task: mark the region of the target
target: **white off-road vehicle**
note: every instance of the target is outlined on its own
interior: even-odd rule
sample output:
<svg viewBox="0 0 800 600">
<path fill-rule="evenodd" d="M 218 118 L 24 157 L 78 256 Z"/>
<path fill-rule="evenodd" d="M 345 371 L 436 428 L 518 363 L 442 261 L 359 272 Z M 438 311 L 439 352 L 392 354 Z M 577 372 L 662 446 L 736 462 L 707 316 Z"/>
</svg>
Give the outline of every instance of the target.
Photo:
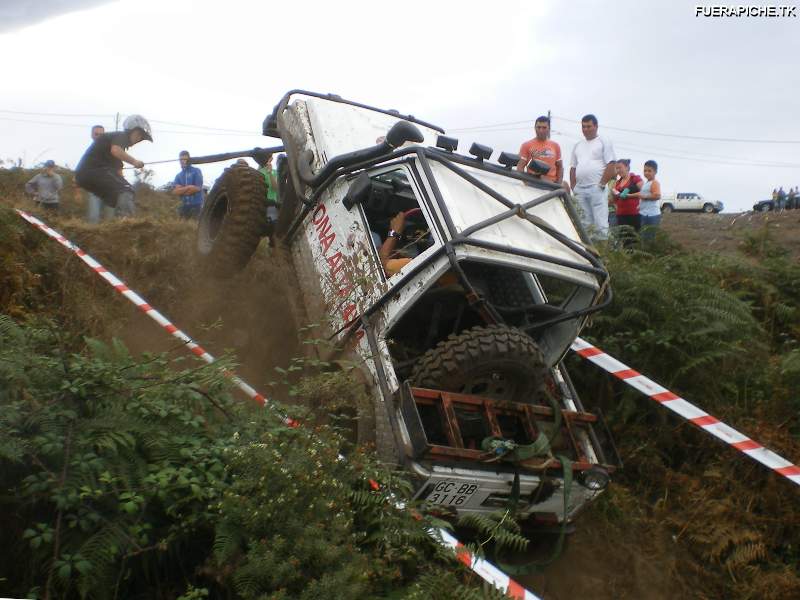
<svg viewBox="0 0 800 600">
<path fill-rule="evenodd" d="M 587 410 L 577 396 L 561 360 L 590 315 L 610 302 L 609 276 L 589 243 L 564 189 L 515 170 L 519 156 L 501 152 L 497 163 L 491 161 L 492 149 L 473 143 L 468 156 L 456 153 L 458 143 L 438 127 L 408 116 L 321 94 L 297 90 L 287 93 L 264 123 L 263 134 L 281 139 L 286 154 L 276 170 L 282 209 L 274 233 L 289 249 L 308 321 L 328 323 L 327 334 L 335 349 L 326 359 L 358 360 L 373 404 L 358 417 L 358 440 L 373 443 L 382 459 L 402 466 L 416 484 L 416 497 L 443 511 L 458 513 L 491 512 L 508 505 L 513 496 L 521 517 L 552 523 L 570 519 L 605 488 L 618 459 L 600 416 Z M 246 263 L 265 231 L 263 175 L 242 165 L 228 169 L 213 187 L 199 224 L 199 249 L 217 272 L 233 272 Z M 403 212 L 403 231 L 390 231 L 390 222 Z M 565 511 L 565 469 L 569 486 Z"/>
</svg>

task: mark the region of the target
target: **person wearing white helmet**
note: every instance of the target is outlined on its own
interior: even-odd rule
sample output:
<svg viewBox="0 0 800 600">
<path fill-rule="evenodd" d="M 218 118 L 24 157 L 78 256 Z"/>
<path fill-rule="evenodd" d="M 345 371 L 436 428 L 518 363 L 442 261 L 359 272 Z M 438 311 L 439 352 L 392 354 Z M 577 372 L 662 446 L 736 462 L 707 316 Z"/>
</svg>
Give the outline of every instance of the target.
<svg viewBox="0 0 800 600">
<path fill-rule="evenodd" d="M 135 213 L 134 191 L 131 185 L 121 174 L 122 163 L 125 162 L 137 168 L 144 168 L 143 162 L 130 156 L 125 150 L 143 140 L 153 141 L 150 123 L 140 115 L 130 115 L 123 122 L 124 130 L 107 133 L 98 136 L 87 150 L 76 168 L 75 177 L 77 184 L 82 188 L 99 197 L 107 206 L 115 208 L 119 217 L 131 216 Z"/>
</svg>

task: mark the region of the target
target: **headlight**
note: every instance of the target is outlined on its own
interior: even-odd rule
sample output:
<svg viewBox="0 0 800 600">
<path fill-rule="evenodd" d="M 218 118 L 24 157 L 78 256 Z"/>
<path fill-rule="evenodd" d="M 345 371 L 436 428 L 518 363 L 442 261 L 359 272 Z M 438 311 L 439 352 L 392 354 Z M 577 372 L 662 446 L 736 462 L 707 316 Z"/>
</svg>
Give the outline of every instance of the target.
<svg viewBox="0 0 800 600">
<path fill-rule="evenodd" d="M 610 476 L 606 470 L 598 466 L 594 466 L 589 469 L 583 471 L 578 474 L 577 478 L 580 484 L 592 491 L 601 491 L 606 488 L 610 480 Z"/>
</svg>

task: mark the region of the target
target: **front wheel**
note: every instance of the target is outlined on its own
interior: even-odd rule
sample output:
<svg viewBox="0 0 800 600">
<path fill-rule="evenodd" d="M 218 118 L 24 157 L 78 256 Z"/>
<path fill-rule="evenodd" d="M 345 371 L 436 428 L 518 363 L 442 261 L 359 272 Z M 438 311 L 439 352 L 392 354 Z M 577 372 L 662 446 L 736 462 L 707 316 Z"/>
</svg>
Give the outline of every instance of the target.
<svg viewBox="0 0 800 600">
<path fill-rule="evenodd" d="M 714 212 L 714 207 L 711 203 L 707 203 L 703 205 L 702 210 L 705 214 L 710 214 Z"/>
<path fill-rule="evenodd" d="M 235 165 L 226 169 L 214 184 L 202 209 L 199 221 L 197 236 L 197 249 L 208 272 L 218 277 L 229 277 L 243 269 L 249 261 L 266 229 L 266 187 L 263 177 L 258 171 L 243 165 Z"/>
<path fill-rule="evenodd" d="M 661 212 L 664 213 L 672 213 L 674 209 L 672 205 L 670 204 L 664 204 L 661 208 Z"/>
<path fill-rule="evenodd" d="M 475 327 L 450 336 L 425 353 L 414 368 L 411 379 L 416 386 L 482 396 L 495 399 L 518 402 L 535 400 L 544 389 L 548 371 L 541 350 L 532 338 L 520 330 L 504 325 L 488 325 Z"/>
</svg>

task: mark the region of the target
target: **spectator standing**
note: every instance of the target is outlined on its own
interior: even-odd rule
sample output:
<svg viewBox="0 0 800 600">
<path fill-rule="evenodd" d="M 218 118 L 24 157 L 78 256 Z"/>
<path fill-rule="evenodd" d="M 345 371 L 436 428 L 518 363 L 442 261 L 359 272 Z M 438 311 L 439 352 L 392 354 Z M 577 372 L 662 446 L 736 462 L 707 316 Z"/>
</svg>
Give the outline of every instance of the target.
<svg viewBox="0 0 800 600">
<path fill-rule="evenodd" d="M 266 203 L 267 235 L 270 241 L 270 246 L 275 247 L 274 232 L 274 227 L 277 222 L 280 207 L 276 174 L 272 165 L 273 154 L 256 155 L 255 159 L 259 166 L 258 170 L 264 178 L 266 189 Z"/>
<path fill-rule="evenodd" d="M 786 193 L 781 185 L 777 192 L 777 208 L 782 211 L 786 205 Z"/>
<path fill-rule="evenodd" d="M 570 185 L 581 213 L 581 218 L 584 226 L 599 239 L 606 239 L 608 235 L 608 205 L 605 187 L 614 174 L 615 155 L 612 143 L 607 137 L 598 135 L 598 121 L 594 115 L 588 114 L 581 119 L 581 127 L 585 139 L 578 142 L 571 152 Z"/>
<path fill-rule="evenodd" d="M 181 203 L 178 209 L 179 217 L 183 219 L 195 219 L 199 218 L 203 203 L 203 177 L 200 169 L 192 166 L 190 160 L 190 155 L 188 151 L 184 150 L 179 153 L 179 159 L 181 167 L 181 171 L 176 175 L 173 181 L 174 185 L 172 193 L 180 197 Z"/>
<path fill-rule="evenodd" d="M 787 195 L 787 208 L 793 209 L 797 208 L 797 192 L 796 188 L 790 188 L 790 189 Z"/>
<path fill-rule="evenodd" d="M 152 142 L 151 128 L 147 120 L 140 115 L 129 115 L 123 123 L 124 130 L 101 134 L 87 150 L 77 166 L 75 174 L 77 185 L 98 196 L 106 206 L 115 207 L 119 217 L 131 216 L 135 213 L 134 191 L 131 185 L 121 174 L 123 161 L 137 168 L 144 168 L 143 162 L 130 156 L 126 149 L 145 139 Z"/>
<path fill-rule="evenodd" d="M 645 179 L 638 194 L 632 194 L 640 199 L 639 206 L 640 222 L 643 240 L 652 240 L 655 235 L 655 229 L 660 226 L 661 218 L 659 203 L 661 196 L 660 184 L 655 178 L 658 168 L 657 162 L 653 160 L 649 160 L 644 163 L 643 172 Z"/>
<path fill-rule="evenodd" d="M 33 195 L 36 203 L 40 207 L 49 211 L 57 212 L 60 204 L 59 193 L 63 186 L 63 181 L 60 175 L 55 172 L 55 164 L 53 160 L 47 160 L 44 164 L 44 170 L 33 177 L 25 185 L 25 192 Z"/>
<path fill-rule="evenodd" d="M 637 175 L 630 172 L 630 159 L 618 159 L 616 163 L 617 180 L 612 193 L 615 198 L 617 221 L 617 225 L 629 227 L 638 232 L 640 228 L 639 199 L 638 194 L 642 186 L 642 179 Z M 636 237 L 628 231 L 622 233 L 623 247 L 628 247 Z"/>
<path fill-rule="evenodd" d="M 261 156 L 257 157 L 257 161 L 259 165 L 258 171 L 264 178 L 267 191 L 266 196 L 268 208 L 267 214 L 270 219 L 277 220 L 278 194 L 276 174 L 273 168 L 272 163 L 273 156 L 269 154 Z"/>
<path fill-rule="evenodd" d="M 534 159 L 543 161 L 550 166 L 549 171 L 541 177 L 554 183 L 561 184 L 563 180 L 563 166 L 560 145 L 550 139 L 550 119 L 545 116 L 539 116 L 534 123 L 535 138 L 527 141 L 522 144 L 519 151 L 520 159 L 516 169 L 521 172 L 536 173 L 527 169 L 527 165 Z"/>
<path fill-rule="evenodd" d="M 105 205 L 99 197 L 93 193 L 88 192 L 87 205 L 87 220 L 89 223 L 96 224 L 103 220 L 109 220 L 114 217 L 115 211 L 113 207 Z M 91 140 L 95 141 L 106 132 L 102 125 L 94 125 L 91 130 Z"/>
</svg>

